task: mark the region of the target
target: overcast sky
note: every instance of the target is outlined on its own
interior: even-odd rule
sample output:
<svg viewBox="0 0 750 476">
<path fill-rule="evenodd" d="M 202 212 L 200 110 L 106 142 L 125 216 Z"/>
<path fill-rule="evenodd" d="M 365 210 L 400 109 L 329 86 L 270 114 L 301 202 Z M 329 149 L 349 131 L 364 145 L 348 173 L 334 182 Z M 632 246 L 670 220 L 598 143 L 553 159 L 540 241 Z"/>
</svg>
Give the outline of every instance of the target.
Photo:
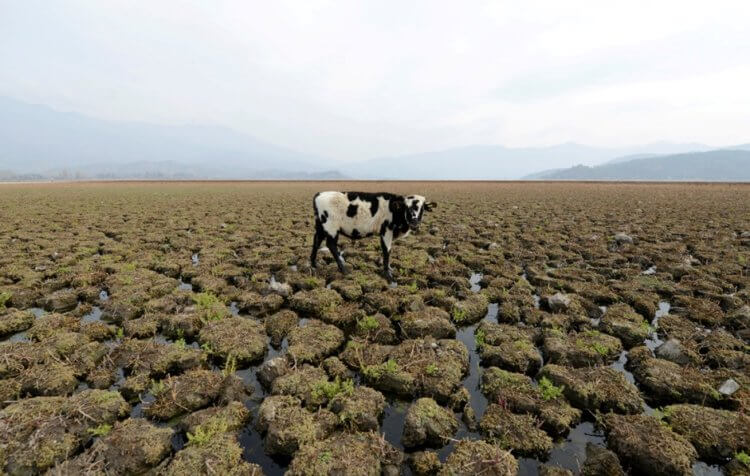
<svg viewBox="0 0 750 476">
<path fill-rule="evenodd" d="M 604 1 L 374 1 L 74 0 L 0 0 L 0 95 L 101 117 L 163 123 L 203 123 L 229 126 L 264 140 L 343 161 L 476 144 L 502 144 L 510 146 L 541 146 L 570 141 L 601 146 L 631 145 L 656 141 L 691 142 L 725 145 L 750 141 L 750 1 L 692 0 Z"/>
</svg>

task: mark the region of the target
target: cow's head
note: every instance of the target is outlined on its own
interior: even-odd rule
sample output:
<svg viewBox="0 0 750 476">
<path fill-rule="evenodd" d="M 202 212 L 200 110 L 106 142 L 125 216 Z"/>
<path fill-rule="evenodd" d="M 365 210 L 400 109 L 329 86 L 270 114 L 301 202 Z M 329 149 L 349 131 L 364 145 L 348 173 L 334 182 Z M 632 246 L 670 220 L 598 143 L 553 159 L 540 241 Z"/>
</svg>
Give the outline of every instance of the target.
<svg viewBox="0 0 750 476">
<path fill-rule="evenodd" d="M 407 223 L 412 230 L 417 229 L 422 220 L 424 211 L 431 211 L 438 205 L 434 202 L 427 202 L 425 197 L 420 195 L 410 195 L 405 198 L 405 218 Z"/>
</svg>

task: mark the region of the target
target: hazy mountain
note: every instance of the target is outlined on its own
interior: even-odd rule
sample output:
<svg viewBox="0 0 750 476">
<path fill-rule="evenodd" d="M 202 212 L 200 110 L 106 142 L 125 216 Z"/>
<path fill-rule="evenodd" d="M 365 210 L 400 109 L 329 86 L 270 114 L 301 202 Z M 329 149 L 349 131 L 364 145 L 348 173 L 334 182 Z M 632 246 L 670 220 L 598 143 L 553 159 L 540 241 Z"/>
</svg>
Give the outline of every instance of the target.
<svg viewBox="0 0 750 476">
<path fill-rule="evenodd" d="M 659 143 L 641 146 L 617 148 L 600 148 L 571 143 L 538 148 L 510 148 L 492 145 L 483 146 L 479 145 L 424 153 L 391 157 L 378 158 L 341 167 L 342 171 L 349 176 L 359 178 L 388 179 L 490 179 L 517 179 L 541 170 L 566 168 L 573 164 L 596 165 L 617 157 L 631 154 L 676 153 L 695 150 L 696 147 L 708 147 L 703 145 Z"/>
<path fill-rule="evenodd" d="M 324 163 L 320 158 L 266 143 L 227 128 L 201 125 L 168 126 L 134 122 L 101 120 L 76 113 L 60 112 L 45 106 L 27 104 L 0 96 L 0 169 L 19 174 L 40 174 L 44 176 L 82 176 L 94 178 L 254 178 L 343 177 L 337 172 L 328 172 L 318 164 Z"/>
<path fill-rule="evenodd" d="M 750 181 L 750 150 L 738 150 L 722 149 L 703 152 L 659 156 L 612 163 L 592 167 L 581 165 L 562 170 L 555 171 L 536 177 L 537 179 L 556 180 L 629 180 L 662 181 Z"/>
<path fill-rule="evenodd" d="M 630 161 L 633 160 L 650 158 L 657 157 L 659 154 L 645 153 L 643 154 L 633 154 L 615 158 L 607 161 L 603 164 L 612 164 Z M 701 150 L 696 150 L 693 152 L 697 152 Z"/>
</svg>

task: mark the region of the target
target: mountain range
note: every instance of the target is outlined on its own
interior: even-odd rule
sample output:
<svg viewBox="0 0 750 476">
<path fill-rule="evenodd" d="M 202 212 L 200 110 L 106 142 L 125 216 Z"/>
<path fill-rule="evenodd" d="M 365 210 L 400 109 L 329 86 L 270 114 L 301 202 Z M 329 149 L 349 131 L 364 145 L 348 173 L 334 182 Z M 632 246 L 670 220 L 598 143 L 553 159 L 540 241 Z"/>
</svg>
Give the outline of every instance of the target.
<svg viewBox="0 0 750 476">
<path fill-rule="evenodd" d="M 12 173 L 44 177 L 131 178 L 341 178 L 340 174 L 317 165 L 324 162 L 321 158 L 267 143 L 224 127 L 197 125 L 170 126 L 133 122 L 103 120 L 76 113 L 60 112 L 45 106 L 28 104 L 0 96 L 0 168 L 5 176 Z"/>
<path fill-rule="evenodd" d="M 497 180 L 513 179 L 540 180 L 746 180 L 750 167 L 746 162 L 750 144 L 732 147 L 747 154 L 717 151 L 706 145 L 694 143 L 675 144 L 663 142 L 631 147 L 606 148 L 567 143 L 548 147 L 514 148 L 497 145 L 475 145 L 422 153 L 340 163 L 334 167 L 329 159 L 271 144 L 225 127 L 201 125 L 161 125 L 138 122 L 104 120 L 77 113 L 61 112 L 43 105 L 35 105 L 0 96 L 0 180 L 89 179 L 298 179 Z"/>
<path fill-rule="evenodd" d="M 551 170 L 525 177 L 526 179 L 543 180 L 592 180 L 681 181 L 715 181 L 750 182 L 750 147 L 743 145 L 734 148 L 668 155 L 650 155 L 646 157 L 610 161 L 601 165 L 592 167 L 580 165 L 565 169 Z"/>
</svg>

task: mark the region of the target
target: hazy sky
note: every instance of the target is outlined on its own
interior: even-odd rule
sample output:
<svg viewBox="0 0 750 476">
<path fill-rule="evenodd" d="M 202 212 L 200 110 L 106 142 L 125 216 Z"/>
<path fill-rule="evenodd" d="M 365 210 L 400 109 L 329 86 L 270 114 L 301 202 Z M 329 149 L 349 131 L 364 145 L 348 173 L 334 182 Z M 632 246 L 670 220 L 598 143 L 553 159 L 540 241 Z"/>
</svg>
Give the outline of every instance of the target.
<svg viewBox="0 0 750 476">
<path fill-rule="evenodd" d="M 359 1 L 85 0 L 0 0 L 0 95 L 107 118 L 166 123 L 205 123 L 226 125 L 267 141 L 341 160 L 433 150 L 476 143 L 532 147 L 572 141 L 594 145 L 626 145 L 656 141 L 697 142 L 720 145 L 750 141 L 750 2 L 746 0 L 553 1 Z"/>
</svg>

